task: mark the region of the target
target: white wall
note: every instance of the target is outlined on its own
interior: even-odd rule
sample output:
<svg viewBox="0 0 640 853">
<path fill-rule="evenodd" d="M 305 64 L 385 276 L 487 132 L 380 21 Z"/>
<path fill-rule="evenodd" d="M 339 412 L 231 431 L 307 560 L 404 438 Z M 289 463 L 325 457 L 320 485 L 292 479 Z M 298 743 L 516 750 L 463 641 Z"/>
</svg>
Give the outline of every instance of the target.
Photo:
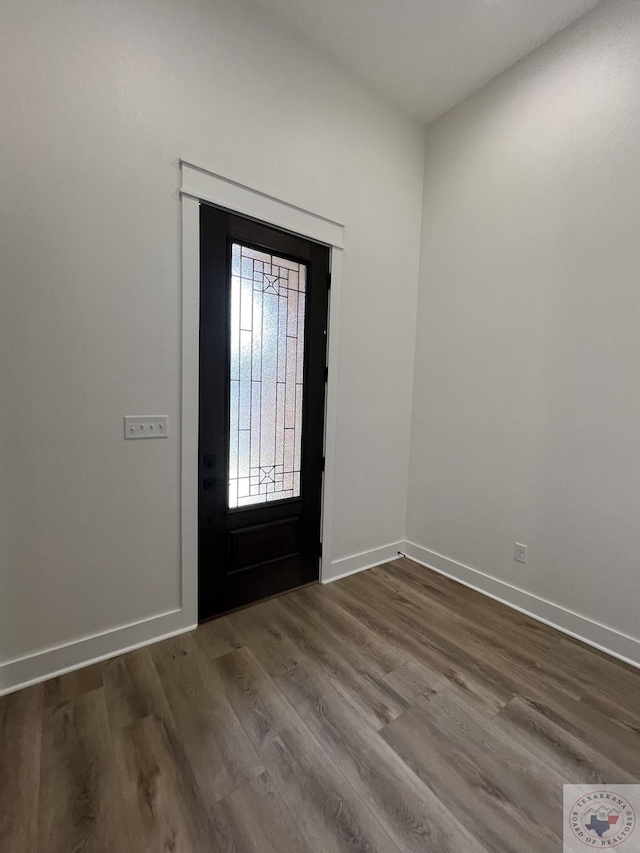
<svg viewBox="0 0 640 853">
<path fill-rule="evenodd" d="M 453 561 L 440 566 L 463 564 L 638 639 L 640 633 L 640 200 L 640 6 L 636 0 L 610 0 L 432 125 L 428 132 L 409 491 L 408 539 Z M 528 544 L 530 558 L 526 567 L 513 561 L 514 541 Z"/>
<path fill-rule="evenodd" d="M 179 312 L 180 306 L 179 157 L 346 224 L 340 351 L 334 560 L 403 539 L 405 517 L 414 315 L 417 283 L 424 141 L 423 129 L 380 100 L 306 44 L 240 0 L 139 0 L 30 2 L 1 0 L 0 64 L 0 281 L 2 286 L 0 420 L 0 663 L 179 608 Z M 171 439 L 157 442 L 123 442 L 123 414 L 169 414 Z"/>
</svg>

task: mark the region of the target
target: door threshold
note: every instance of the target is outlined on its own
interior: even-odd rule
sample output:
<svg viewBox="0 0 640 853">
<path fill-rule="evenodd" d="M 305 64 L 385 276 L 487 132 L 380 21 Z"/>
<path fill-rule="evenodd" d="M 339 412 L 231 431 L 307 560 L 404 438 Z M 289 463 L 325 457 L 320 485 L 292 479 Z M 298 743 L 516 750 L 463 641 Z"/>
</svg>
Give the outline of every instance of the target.
<svg viewBox="0 0 640 853">
<path fill-rule="evenodd" d="M 263 603 L 289 594 L 311 586 L 317 585 L 321 582 L 318 579 L 301 585 L 257 600 L 247 604 L 224 611 L 203 619 L 198 619 L 198 625 L 202 625 L 233 613 L 238 612 Z"/>
</svg>

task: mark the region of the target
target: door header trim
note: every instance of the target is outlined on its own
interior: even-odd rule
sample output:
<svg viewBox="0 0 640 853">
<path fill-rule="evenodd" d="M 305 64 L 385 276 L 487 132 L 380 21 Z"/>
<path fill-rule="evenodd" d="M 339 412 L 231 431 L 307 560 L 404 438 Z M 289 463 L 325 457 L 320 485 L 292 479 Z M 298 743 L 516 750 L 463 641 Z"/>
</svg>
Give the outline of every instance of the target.
<svg viewBox="0 0 640 853">
<path fill-rule="evenodd" d="M 323 244 L 337 248 L 344 248 L 344 226 L 333 220 L 319 215 L 194 165 L 184 160 L 180 160 L 182 177 L 181 194 L 203 201 L 208 201 L 234 212 L 242 214 L 261 221 L 268 225 L 275 226 L 298 234 Z"/>
</svg>

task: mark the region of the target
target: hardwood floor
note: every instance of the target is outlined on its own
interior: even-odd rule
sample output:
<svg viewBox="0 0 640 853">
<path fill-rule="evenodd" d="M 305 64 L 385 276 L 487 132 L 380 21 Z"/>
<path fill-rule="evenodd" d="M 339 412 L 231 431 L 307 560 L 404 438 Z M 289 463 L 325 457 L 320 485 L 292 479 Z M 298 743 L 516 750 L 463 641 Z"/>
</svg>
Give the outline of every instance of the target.
<svg viewBox="0 0 640 853">
<path fill-rule="evenodd" d="M 562 849 L 562 783 L 640 783 L 640 672 L 405 559 L 327 585 L 308 587 L 205 624 L 193 632 L 0 698 L 0 850 L 4 853 L 231 853 L 404 853 L 551 853 Z"/>
</svg>

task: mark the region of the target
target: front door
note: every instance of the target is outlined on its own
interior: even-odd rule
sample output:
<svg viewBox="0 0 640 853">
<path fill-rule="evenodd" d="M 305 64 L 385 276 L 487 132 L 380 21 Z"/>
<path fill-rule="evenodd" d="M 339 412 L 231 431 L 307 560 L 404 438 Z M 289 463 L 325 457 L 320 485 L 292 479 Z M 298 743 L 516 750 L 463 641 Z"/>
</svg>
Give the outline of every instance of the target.
<svg viewBox="0 0 640 853">
<path fill-rule="evenodd" d="M 202 203 L 200 207 L 200 293 L 199 554 L 199 620 L 204 619 L 313 581 L 319 576 L 325 377 L 329 275 L 329 248 Z"/>
</svg>

